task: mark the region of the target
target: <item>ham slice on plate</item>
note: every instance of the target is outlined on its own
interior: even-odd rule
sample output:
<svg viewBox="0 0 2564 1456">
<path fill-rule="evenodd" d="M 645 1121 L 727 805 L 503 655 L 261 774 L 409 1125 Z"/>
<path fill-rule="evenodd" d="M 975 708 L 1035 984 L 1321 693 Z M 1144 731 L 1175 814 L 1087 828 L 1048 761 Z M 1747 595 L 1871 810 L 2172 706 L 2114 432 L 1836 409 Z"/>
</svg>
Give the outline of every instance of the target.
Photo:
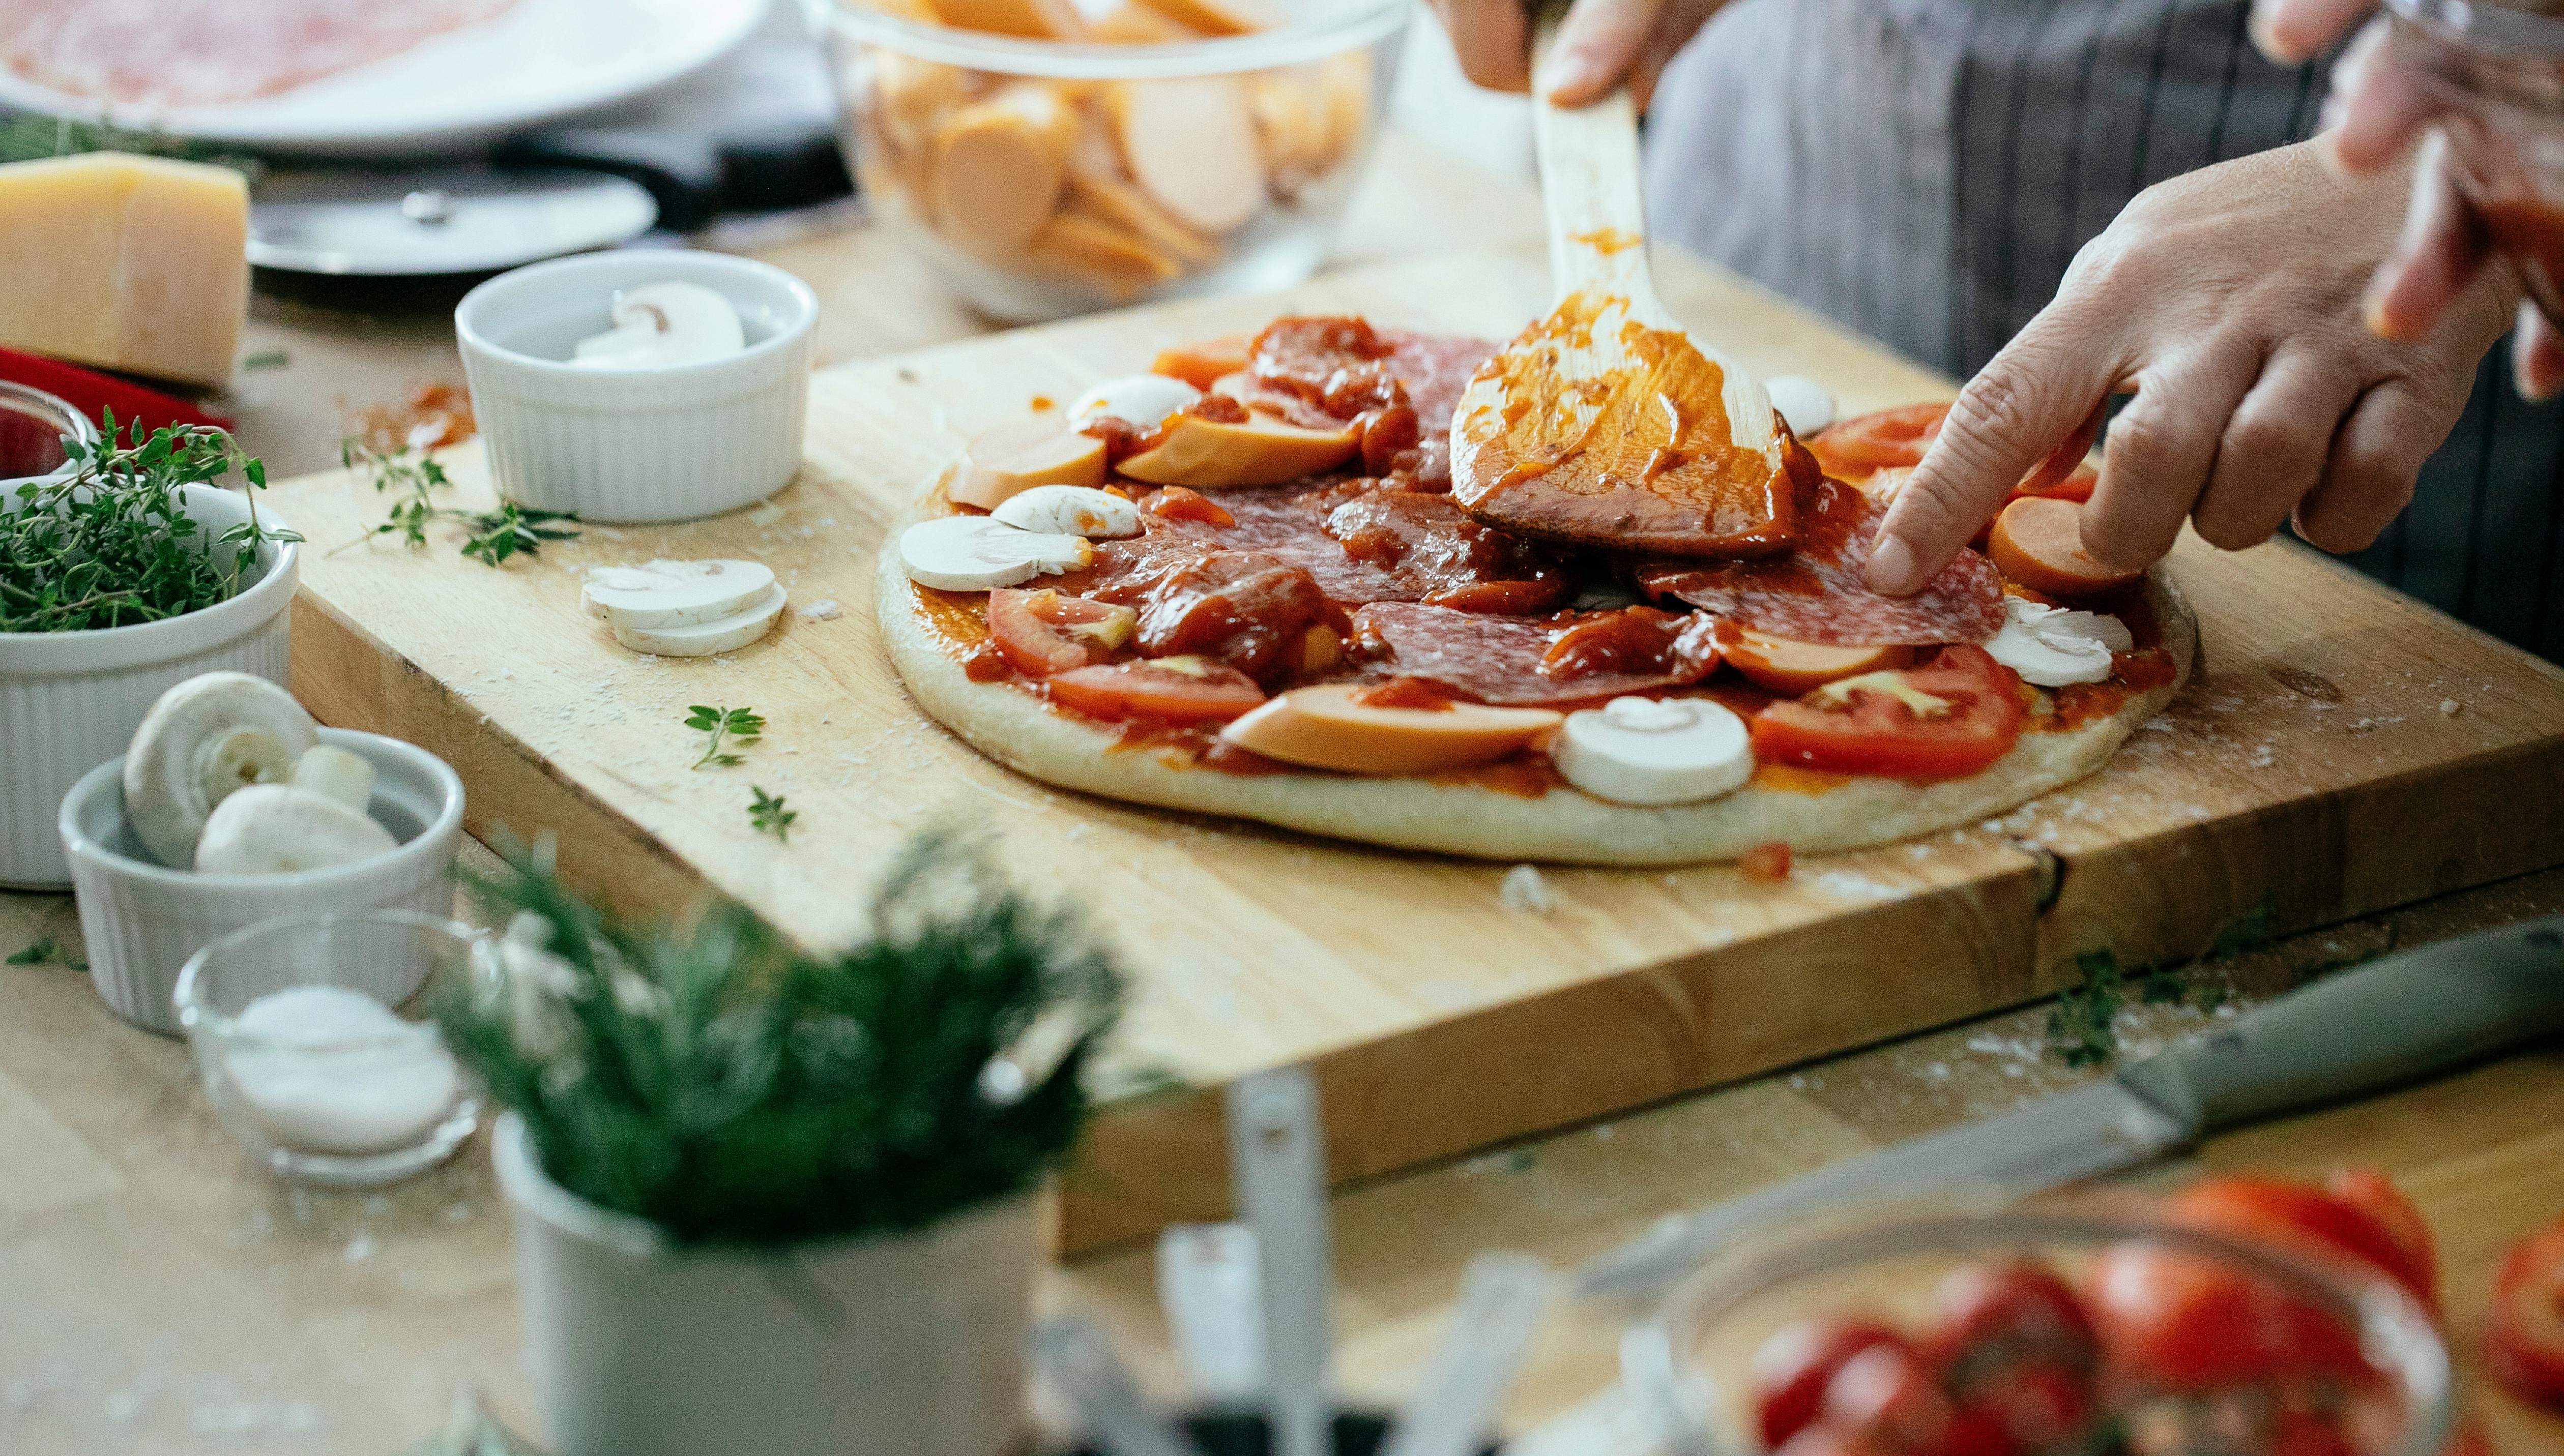
<svg viewBox="0 0 2564 1456">
<path fill-rule="evenodd" d="M 2001 579 L 1991 560 L 1966 548 L 1918 594 L 1901 598 L 1878 595 L 1866 586 L 1865 567 L 1884 509 L 1857 488 L 1826 478 L 1801 493 L 1801 539 L 1792 554 L 1776 558 L 1711 564 L 1692 561 L 1664 561 L 1641 566 L 1635 574 L 1639 586 L 1652 597 L 1672 597 L 1756 631 L 1798 641 L 1846 646 L 1919 645 L 1984 642 L 2005 620 Z"/>
<path fill-rule="evenodd" d="M 1387 655 L 1379 666 L 1389 675 L 1427 679 L 1481 703 L 1516 706 L 1579 702 L 1685 685 L 1703 679 L 1717 663 L 1708 617 L 1672 615 L 1637 606 L 1614 612 L 1563 613 L 1546 618 L 1491 616 L 1411 603 L 1381 602 L 1364 608 L 1353 618 L 1359 641 Z"/>
<path fill-rule="evenodd" d="M 0 65 L 37 85 L 62 93 L 112 102 L 184 106 L 244 102 L 279 94 L 334 74 L 400 54 L 432 38 L 492 19 L 510 9 L 517 0 L 0 0 Z"/>
</svg>

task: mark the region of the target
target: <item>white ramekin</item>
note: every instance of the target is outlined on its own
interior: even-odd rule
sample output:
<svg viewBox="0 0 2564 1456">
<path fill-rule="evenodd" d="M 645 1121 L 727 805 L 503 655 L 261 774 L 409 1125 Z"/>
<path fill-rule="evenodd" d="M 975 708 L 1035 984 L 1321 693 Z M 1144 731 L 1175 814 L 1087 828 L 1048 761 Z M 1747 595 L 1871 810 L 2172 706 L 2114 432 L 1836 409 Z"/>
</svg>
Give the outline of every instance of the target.
<svg viewBox="0 0 2564 1456">
<path fill-rule="evenodd" d="M 728 255 L 667 249 L 637 249 L 568 257 L 514 270 L 475 287 L 456 308 L 456 328 L 478 422 L 500 493 L 521 505 L 602 522 L 641 523 L 707 517 L 747 506 L 786 486 L 800 461 L 816 297 L 798 278 L 766 264 Z M 591 370 L 566 363 L 577 340 L 605 330 L 612 298 L 620 290 L 670 280 L 700 284 L 724 295 L 740 311 L 750 342 L 740 354 L 695 364 Z"/>
<path fill-rule="evenodd" d="M 298 547 L 290 541 L 263 546 L 256 581 L 226 602 L 166 620 L 97 630 L 56 633 L 0 633 L 0 740 L 13 756 L 0 778 L 0 887 L 59 891 L 73 884 L 56 831 L 56 813 L 73 784 L 103 759 L 120 753 L 153 703 L 173 685 L 209 671 L 243 671 L 283 685 L 287 676 L 290 620 L 298 573 Z M 241 493 L 204 486 L 184 487 L 187 515 L 215 534 L 249 519 L 249 506 Z M 264 525 L 284 524 L 262 504 L 258 513 Z"/>
<path fill-rule="evenodd" d="M 151 860 L 124 822 L 120 755 L 84 775 L 60 805 L 59 832 L 62 851 L 70 862 L 91 973 L 101 997 L 120 1016 L 155 1032 L 174 1033 L 180 1028 L 171 998 L 182 967 L 198 949 L 220 936 L 278 916 L 399 908 L 441 918 L 452 913 L 452 865 L 458 847 L 465 797 L 460 777 L 442 759 L 407 742 L 370 733 L 321 728 L 320 739 L 364 756 L 377 771 L 370 811 L 401 842 L 391 854 L 331 869 L 276 875 L 217 875 L 170 869 Z"/>
</svg>

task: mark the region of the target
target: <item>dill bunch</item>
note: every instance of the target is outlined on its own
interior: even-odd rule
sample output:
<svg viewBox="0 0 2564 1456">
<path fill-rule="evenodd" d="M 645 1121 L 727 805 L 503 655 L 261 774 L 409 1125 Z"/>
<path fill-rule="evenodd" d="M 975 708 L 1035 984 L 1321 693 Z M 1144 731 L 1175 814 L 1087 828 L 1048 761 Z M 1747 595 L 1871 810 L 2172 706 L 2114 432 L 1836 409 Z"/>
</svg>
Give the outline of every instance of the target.
<svg viewBox="0 0 2564 1456">
<path fill-rule="evenodd" d="M 949 835 L 930 834 L 909 845 L 876 895 L 864 942 L 840 954 L 810 955 L 739 904 L 717 901 L 681 929 L 605 917 L 562 889 L 543 852 L 502 846 L 508 869 L 471 887 L 488 912 L 511 920 L 498 979 L 445 991 L 439 1019 L 454 1051 L 526 1125 L 548 1176 L 590 1202 L 650 1220 L 682 1243 L 769 1245 L 914 1227 L 1030 1188 L 1068 1151 L 1088 1109 L 1083 1068 L 1119 1013 L 1124 979 L 1077 915 L 1032 904 L 998 879 L 980 854 Z"/>
<path fill-rule="evenodd" d="M 255 497 L 266 485 L 263 463 L 242 453 L 227 432 L 210 426 L 167 427 L 145 434 L 138 422 L 120 434 L 110 410 L 97 444 L 65 440 L 71 470 L 20 485 L 0 507 L 0 632 L 62 632 L 107 628 L 166 619 L 219 604 L 242 590 L 264 544 L 301 539 L 299 534 L 259 521 Z M 214 534 L 185 514 L 184 486 L 215 484 L 237 468 L 248 482 L 251 519 Z"/>
</svg>

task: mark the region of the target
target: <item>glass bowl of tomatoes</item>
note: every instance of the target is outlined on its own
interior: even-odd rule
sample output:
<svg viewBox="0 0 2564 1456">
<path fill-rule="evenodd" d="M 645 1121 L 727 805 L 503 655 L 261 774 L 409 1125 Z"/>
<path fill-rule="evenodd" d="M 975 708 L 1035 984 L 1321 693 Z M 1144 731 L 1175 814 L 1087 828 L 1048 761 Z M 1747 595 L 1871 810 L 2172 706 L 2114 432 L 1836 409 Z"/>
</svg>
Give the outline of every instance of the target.
<svg viewBox="0 0 2564 1456">
<path fill-rule="evenodd" d="M 2451 1361 L 2426 1285 L 2380 1222 L 2354 1208 L 2349 1243 L 2331 1237 L 2332 1195 L 2275 1180 L 2226 1179 L 2206 1217 L 2171 1201 L 2090 1198 L 1995 1211 L 1889 1210 L 1741 1245 L 1703 1266 L 1623 1342 L 1624 1376 L 1675 1452 L 1703 1456 L 2440 1456 L 2455 1427 Z M 2275 1188 L 2277 1213 L 2254 1199 Z M 2312 1231 L 2288 1221 L 2311 1210 Z"/>
</svg>

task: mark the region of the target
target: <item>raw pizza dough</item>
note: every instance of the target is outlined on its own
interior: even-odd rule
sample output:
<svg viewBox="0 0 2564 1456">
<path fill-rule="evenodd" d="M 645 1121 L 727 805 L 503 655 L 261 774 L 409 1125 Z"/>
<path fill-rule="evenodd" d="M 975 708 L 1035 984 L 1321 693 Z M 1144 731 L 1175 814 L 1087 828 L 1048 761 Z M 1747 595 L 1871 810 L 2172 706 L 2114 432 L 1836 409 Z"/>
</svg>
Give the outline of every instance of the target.
<svg viewBox="0 0 2564 1456">
<path fill-rule="evenodd" d="M 2025 732 L 2007 757 L 1977 775 L 1922 784 L 1860 776 L 1820 790 L 1769 787 L 1766 774 L 1731 795 L 1699 804 L 1646 808 L 1610 804 L 1562 785 L 1536 797 L 1459 779 L 1372 778 L 1303 769 L 1243 775 L 1192 764 L 1177 750 L 1124 746 L 1116 730 L 1052 711 L 1040 698 L 1007 684 L 973 682 L 925 618 L 896 554 L 900 529 L 930 511 L 942 515 L 941 485 L 889 533 L 877 570 L 877 616 L 894 662 L 925 711 L 980 751 L 1015 770 L 1059 786 L 1139 803 L 1245 818 L 1340 839 L 1495 860 L 1641 866 L 1727 860 L 1775 840 L 1811 852 L 1845 850 L 1896 841 L 1994 817 L 2098 769 L 2133 730 L 2170 702 L 2192 672 L 2197 652 L 2197 619 L 2160 566 L 2146 579 L 2147 598 L 2177 671 L 2171 684 L 2132 696 L 2115 712 L 2070 729 Z"/>
</svg>

